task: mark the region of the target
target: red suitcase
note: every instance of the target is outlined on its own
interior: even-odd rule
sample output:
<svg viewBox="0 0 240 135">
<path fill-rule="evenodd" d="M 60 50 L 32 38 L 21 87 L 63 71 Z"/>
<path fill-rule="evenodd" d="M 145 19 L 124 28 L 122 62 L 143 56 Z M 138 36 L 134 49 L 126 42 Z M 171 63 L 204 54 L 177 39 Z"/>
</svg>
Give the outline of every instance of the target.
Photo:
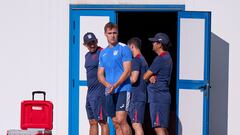
<svg viewBox="0 0 240 135">
<path fill-rule="evenodd" d="M 52 123 L 53 121 L 53 106 L 52 102 L 48 101 L 46 101 L 46 93 L 43 91 L 33 91 L 32 94 L 32 100 L 26 100 L 22 101 L 21 106 L 21 129 L 25 129 L 24 130 L 31 128 L 38 128 L 47 130 L 51 130 L 53 127 Z M 34 100 L 35 93 L 36 94 L 43 94 L 44 98 L 44 100 Z"/>
</svg>

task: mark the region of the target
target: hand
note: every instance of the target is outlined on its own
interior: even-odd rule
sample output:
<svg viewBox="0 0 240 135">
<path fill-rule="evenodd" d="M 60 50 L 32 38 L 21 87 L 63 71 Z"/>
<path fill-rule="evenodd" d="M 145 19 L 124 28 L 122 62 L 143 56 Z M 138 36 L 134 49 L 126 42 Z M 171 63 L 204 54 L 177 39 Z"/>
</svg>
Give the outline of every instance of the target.
<svg viewBox="0 0 240 135">
<path fill-rule="evenodd" d="M 111 85 L 108 87 L 107 88 L 106 94 L 110 94 L 113 93 L 116 87 L 115 83 L 114 85 Z"/>
<path fill-rule="evenodd" d="M 112 93 L 113 91 L 113 86 L 109 84 L 106 88 L 105 94 L 107 95 Z"/>
<path fill-rule="evenodd" d="M 150 77 L 149 82 L 153 84 L 157 81 L 157 79 L 156 75 L 154 75 Z"/>
</svg>

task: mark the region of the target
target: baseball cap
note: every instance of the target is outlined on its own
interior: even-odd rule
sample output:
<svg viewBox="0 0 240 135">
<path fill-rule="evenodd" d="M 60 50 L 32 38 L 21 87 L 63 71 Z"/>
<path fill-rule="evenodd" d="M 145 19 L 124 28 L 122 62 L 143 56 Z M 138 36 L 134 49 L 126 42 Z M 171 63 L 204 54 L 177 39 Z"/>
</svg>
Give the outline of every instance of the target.
<svg viewBox="0 0 240 135">
<path fill-rule="evenodd" d="M 155 42 L 160 42 L 165 45 L 167 45 L 169 42 L 169 37 L 164 33 L 158 33 L 152 38 L 148 38 L 150 41 Z"/>
<path fill-rule="evenodd" d="M 83 40 L 84 40 L 84 44 L 87 44 L 91 42 L 92 41 L 97 41 L 97 39 L 95 35 L 93 34 L 95 33 L 89 32 L 88 32 L 84 35 Z"/>
</svg>

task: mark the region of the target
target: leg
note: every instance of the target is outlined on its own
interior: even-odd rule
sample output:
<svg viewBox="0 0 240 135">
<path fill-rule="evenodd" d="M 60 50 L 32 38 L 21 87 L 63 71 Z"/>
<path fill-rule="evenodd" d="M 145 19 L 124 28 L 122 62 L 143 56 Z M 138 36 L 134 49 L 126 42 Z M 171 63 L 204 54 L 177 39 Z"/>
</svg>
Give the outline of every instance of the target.
<svg viewBox="0 0 240 135">
<path fill-rule="evenodd" d="M 168 132 L 166 128 L 154 128 L 155 131 L 157 135 L 168 135 Z"/>
<path fill-rule="evenodd" d="M 135 132 L 135 135 L 144 135 L 144 130 L 143 132 L 142 124 L 140 123 L 132 123 L 132 126 Z"/>
<path fill-rule="evenodd" d="M 124 135 L 119 123 L 117 119 L 117 117 L 113 117 L 112 120 L 114 126 L 116 131 L 116 135 Z"/>
<path fill-rule="evenodd" d="M 85 106 L 86 108 L 87 116 L 89 120 L 90 129 L 89 130 L 89 135 L 98 135 L 98 122 L 95 118 L 94 114 L 94 110 L 93 112 L 95 104 L 94 101 L 91 101 L 87 100 L 86 102 L 86 106 Z"/>
<path fill-rule="evenodd" d="M 117 120 L 120 126 L 120 128 L 121 128 L 124 135 L 131 135 L 132 133 L 131 134 L 131 129 L 127 122 L 127 112 L 123 111 L 117 111 L 116 114 Z"/>
<path fill-rule="evenodd" d="M 135 135 L 144 135 L 144 130 L 143 132 L 142 124 L 144 120 L 145 105 L 146 103 L 142 101 L 143 102 L 139 101 L 132 101 L 130 104 L 129 108 L 129 112 L 128 113 L 132 123 L 132 126 L 135 132 Z"/>
<path fill-rule="evenodd" d="M 110 94 L 106 96 L 106 110 L 109 117 L 111 117 L 112 121 L 116 131 L 116 135 L 123 135 L 122 131 L 116 117 L 115 111 L 116 105 L 114 101 L 116 95 L 114 94 Z"/>
<path fill-rule="evenodd" d="M 89 135 L 98 135 L 98 124 L 97 120 L 91 119 L 93 120 L 89 120 L 90 128 Z"/>
<path fill-rule="evenodd" d="M 108 123 L 105 121 L 100 121 L 99 123 L 101 127 L 101 135 L 109 135 L 109 130 Z"/>
<path fill-rule="evenodd" d="M 106 106 L 106 99 L 105 95 L 101 96 L 100 96 L 96 104 L 97 104 L 97 111 L 96 113 L 98 122 L 101 128 L 101 135 L 109 135 L 109 127 L 107 121 Z"/>
<path fill-rule="evenodd" d="M 125 91 L 123 92 L 118 93 L 118 95 L 116 105 L 116 117 L 119 124 L 121 128 L 124 135 L 130 135 L 132 134 L 131 129 L 127 122 L 127 112 L 129 108 L 130 100 L 130 92 Z"/>
<path fill-rule="evenodd" d="M 154 129 L 157 135 L 168 135 L 167 127 L 168 127 L 169 114 L 170 104 L 153 103 L 150 103 L 150 112 L 152 124 L 152 126 Z"/>
</svg>

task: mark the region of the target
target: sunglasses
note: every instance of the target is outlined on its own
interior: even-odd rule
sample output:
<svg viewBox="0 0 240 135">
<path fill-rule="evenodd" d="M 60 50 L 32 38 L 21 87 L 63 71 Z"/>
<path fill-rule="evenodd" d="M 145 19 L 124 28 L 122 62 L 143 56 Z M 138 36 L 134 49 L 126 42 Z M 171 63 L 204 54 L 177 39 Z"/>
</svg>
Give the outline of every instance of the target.
<svg viewBox="0 0 240 135">
<path fill-rule="evenodd" d="M 95 41 L 91 41 L 86 44 L 87 46 L 96 45 L 98 43 Z"/>
<path fill-rule="evenodd" d="M 152 44 L 159 43 L 161 42 L 155 41 L 153 41 Z"/>
</svg>

